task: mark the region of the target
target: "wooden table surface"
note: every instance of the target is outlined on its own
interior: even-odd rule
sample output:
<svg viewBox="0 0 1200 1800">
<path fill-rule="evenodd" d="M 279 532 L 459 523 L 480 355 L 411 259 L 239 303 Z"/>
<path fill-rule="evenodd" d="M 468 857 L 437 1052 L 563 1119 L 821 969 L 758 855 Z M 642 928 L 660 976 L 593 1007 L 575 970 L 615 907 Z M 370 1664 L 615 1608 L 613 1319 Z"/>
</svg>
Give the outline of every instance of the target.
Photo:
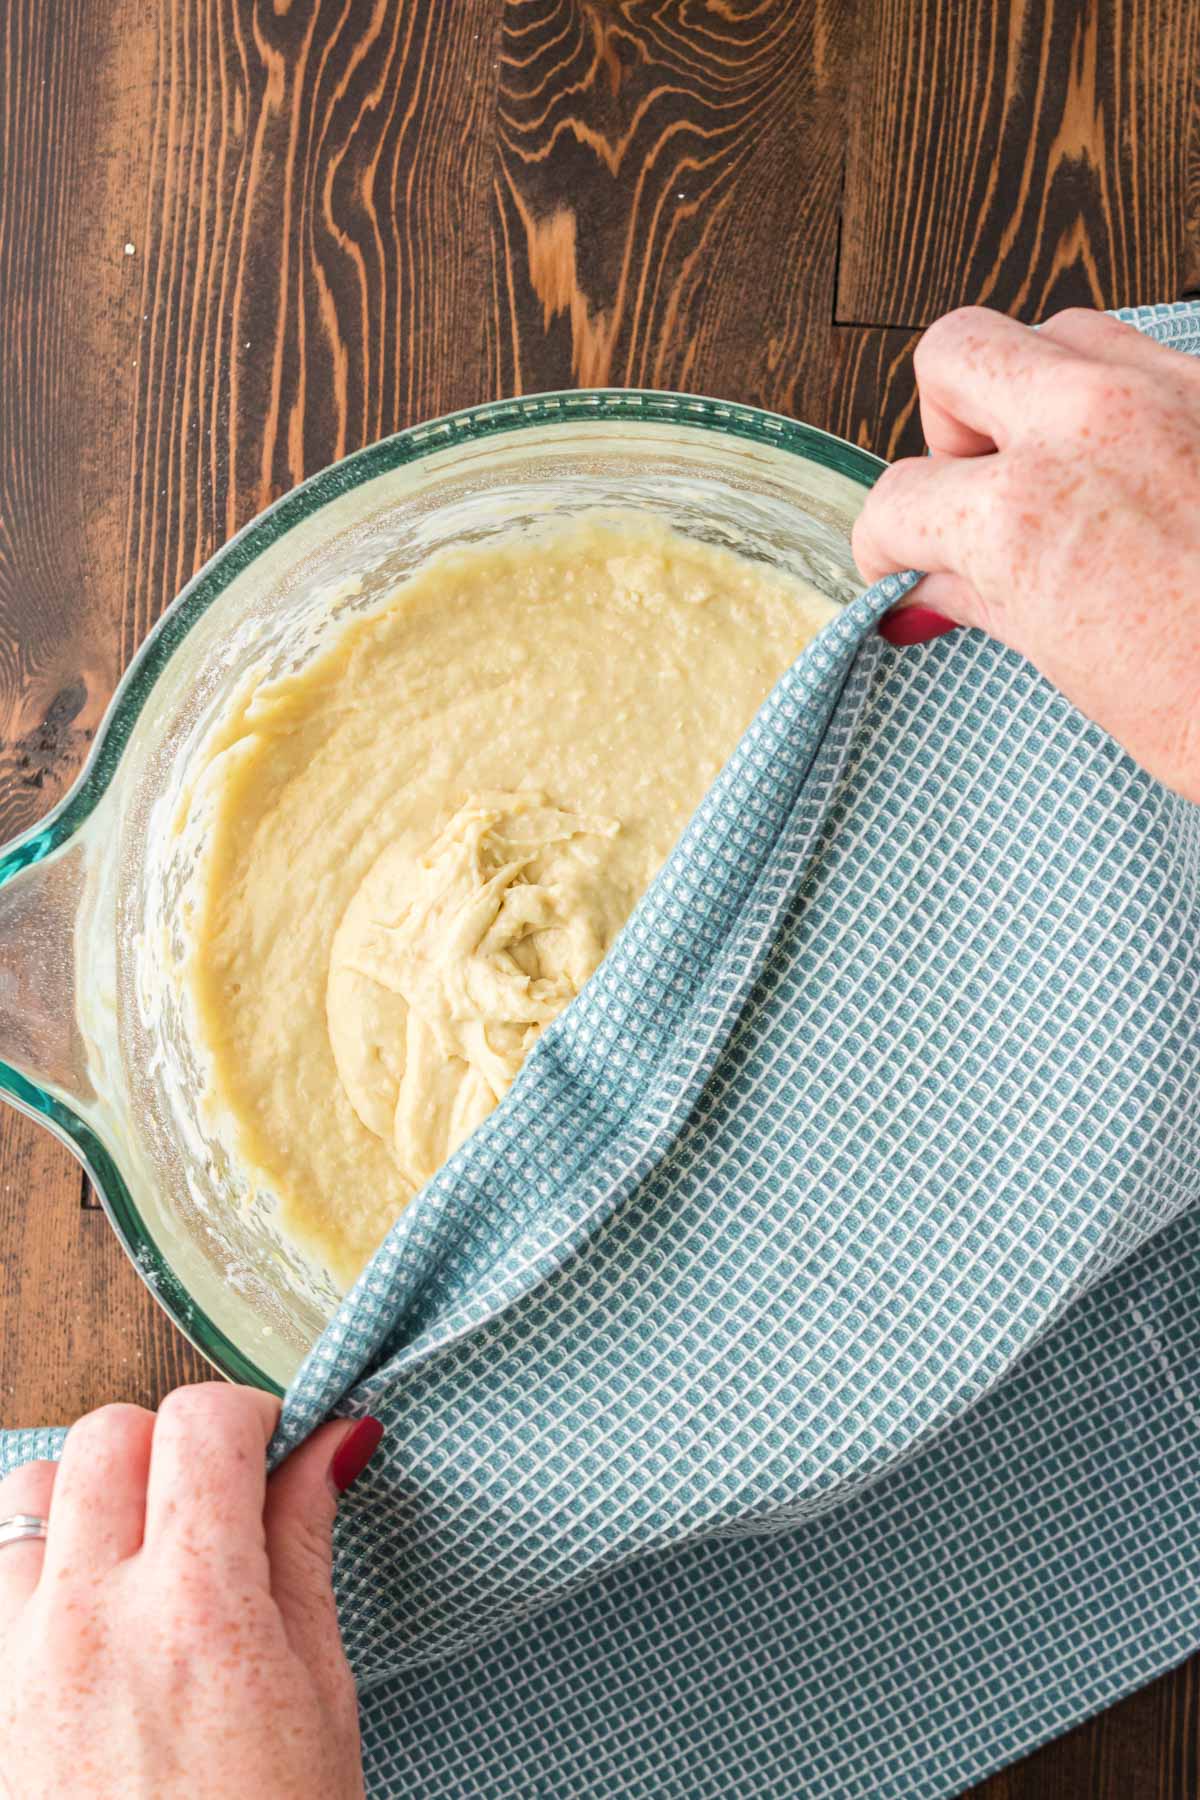
<svg viewBox="0 0 1200 1800">
<path fill-rule="evenodd" d="M 1187 0 L 558 0 L 0 0 L 0 837 L 36 820 L 74 776 L 124 662 L 196 566 L 259 509 L 314 469 L 400 426 L 491 397 L 584 384 L 635 384 L 707 392 L 789 412 L 891 456 L 920 448 L 909 357 L 922 327 L 955 303 L 986 302 L 1030 321 L 1068 303 L 1104 306 L 1175 298 L 1200 285 L 1199 7 Z M 205 1366 L 153 1306 L 67 1153 L 25 1120 L 0 1107 L 0 1387 L 6 1424 L 63 1421 L 116 1397 L 149 1403 Z M 975 1791 L 978 1800 L 1182 1800 L 1200 1793 L 1199 1659 Z"/>
</svg>

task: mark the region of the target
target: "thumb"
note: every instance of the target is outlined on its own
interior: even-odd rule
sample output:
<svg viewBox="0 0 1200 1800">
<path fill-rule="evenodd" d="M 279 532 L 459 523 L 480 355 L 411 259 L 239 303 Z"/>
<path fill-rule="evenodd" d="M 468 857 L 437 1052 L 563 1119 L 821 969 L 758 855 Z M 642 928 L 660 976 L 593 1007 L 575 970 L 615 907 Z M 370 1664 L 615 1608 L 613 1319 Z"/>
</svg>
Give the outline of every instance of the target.
<svg viewBox="0 0 1200 1800">
<path fill-rule="evenodd" d="M 333 1658 L 340 1666 L 342 1653 L 332 1589 L 331 1535 L 339 1496 L 362 1471 L 383 1437 L 383 1426 L 369 1417 L 352 1422 L 336 1421 L 323 1426 L 286 1458 L 268 1481 L 264 1520 L 272 1592 L 294 1650 L 316 1676 Z"/>
</svg>

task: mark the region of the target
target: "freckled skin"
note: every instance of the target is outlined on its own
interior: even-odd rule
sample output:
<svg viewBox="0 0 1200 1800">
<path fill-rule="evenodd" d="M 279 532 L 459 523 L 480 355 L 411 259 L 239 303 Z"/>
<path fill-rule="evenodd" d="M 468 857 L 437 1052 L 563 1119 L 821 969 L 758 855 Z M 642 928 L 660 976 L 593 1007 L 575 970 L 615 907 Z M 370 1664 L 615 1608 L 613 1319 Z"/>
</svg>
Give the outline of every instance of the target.
<svg viewBox="0 0 1200 1800">
<path fill-rule="evenodd" d="M 330 1459 L 348 1429 L 344 1422 L 323 1427 L 266 1482 L 264 1452 L 278 1413 L 278 1402 L 252 1390 L 211 1383 L 176 1391 L 156 1415 L 128 1406 L 105 1407 L 72 1428 L 61 1464 L 31 1464 L 0 1481 L 0 1518 L 20 1512 L 50 1517 L 48 1541 L 0 1549 L 0 1794 L 15 1800 L 234 1800 L 361 1800 L 363 1791 L 355 1693 L 339 1635 L 330 1582 L 330 1534 L 337 1503 L 329 1478 Z"/>
<path fill-rule="evenodd" d="M 858 521 L 854 538 L 856 561 L 867 580 L 912 566 L 929 572 L 911 598 L 962 625 L 979 627 L 1022 653 L 1081 710 L 1112 735 L 1149 773 L 1191 800 L 1200 801 L 1200 360 L 1169 350 L 1105 315 L 1075 310 L 1058 315 L 1036 333 L 984 308 L 965 308 L 940 320 L 923 337 L 914 360 L 930 457 L 901 460 L 880 479 Z"/>
</svg>

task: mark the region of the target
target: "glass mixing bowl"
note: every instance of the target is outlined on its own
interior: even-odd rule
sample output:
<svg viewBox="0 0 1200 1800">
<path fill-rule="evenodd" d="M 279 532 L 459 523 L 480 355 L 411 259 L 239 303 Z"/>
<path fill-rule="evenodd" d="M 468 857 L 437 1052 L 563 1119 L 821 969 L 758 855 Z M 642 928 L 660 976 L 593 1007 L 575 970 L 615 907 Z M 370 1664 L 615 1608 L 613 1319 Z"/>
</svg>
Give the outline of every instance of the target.
<svg viewBox="0 0 1200 1800">
<path fill-rule="evenodd" d="M 839 602 L 860 588 L 849 550 L 850 525 L 883 463 L 849 443 L 755 408 L 627 389 L 550 395 L 475 408 L 402 433 L 342 461 L 298 487 L 245 528 L 187 586 L 143 644 L 115 694 L 78 782 L 44 821 L 0 850 L 0 1092 L 53 1130 L 81 1160 L 137 1269 L 178 1327 L 228 1377 L 276 1389 L 284 1387 L 338 1302 L 333 1282 L 280 1235 L 268 1203 L 253 1199 L 203 1115 L 199 1061 L 179 983 L 169 979 L 203 828 L 175 829 L 193 751 L 250 668 L 279 674 L 309 657 L 346 612 L 373 606 L 438 548 L 524 531 L 589 508 L 633 507 L 658 514 L 677 529 L 804 576 Z"/>
</svg>

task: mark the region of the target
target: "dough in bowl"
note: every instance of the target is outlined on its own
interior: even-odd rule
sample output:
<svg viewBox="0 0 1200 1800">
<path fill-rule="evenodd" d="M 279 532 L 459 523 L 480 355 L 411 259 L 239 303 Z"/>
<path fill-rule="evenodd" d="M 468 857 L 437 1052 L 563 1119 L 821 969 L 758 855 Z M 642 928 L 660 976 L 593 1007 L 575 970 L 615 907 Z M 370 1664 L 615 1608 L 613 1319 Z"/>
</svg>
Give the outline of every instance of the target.
<svg viewBox="0 0 1200 1800">
<path fill-rule="evenodd" d="M 193 787 L 209 815 L 186 973 L 208 1074 L 208 1107 L 250 1182 L 276 1198 L 283 1227 L 344 1284 L 354 1277 L 409 1199 L 504 1095 L 540 1032 L 570 1001 L 598 964 L 774 681 L 836 610 L 814 587 L 639 515 L 604 514 L 436 555 L 374 612 L 352 616 L 298 673 L 249 686 L 209 735 Z"/>
</svg>

